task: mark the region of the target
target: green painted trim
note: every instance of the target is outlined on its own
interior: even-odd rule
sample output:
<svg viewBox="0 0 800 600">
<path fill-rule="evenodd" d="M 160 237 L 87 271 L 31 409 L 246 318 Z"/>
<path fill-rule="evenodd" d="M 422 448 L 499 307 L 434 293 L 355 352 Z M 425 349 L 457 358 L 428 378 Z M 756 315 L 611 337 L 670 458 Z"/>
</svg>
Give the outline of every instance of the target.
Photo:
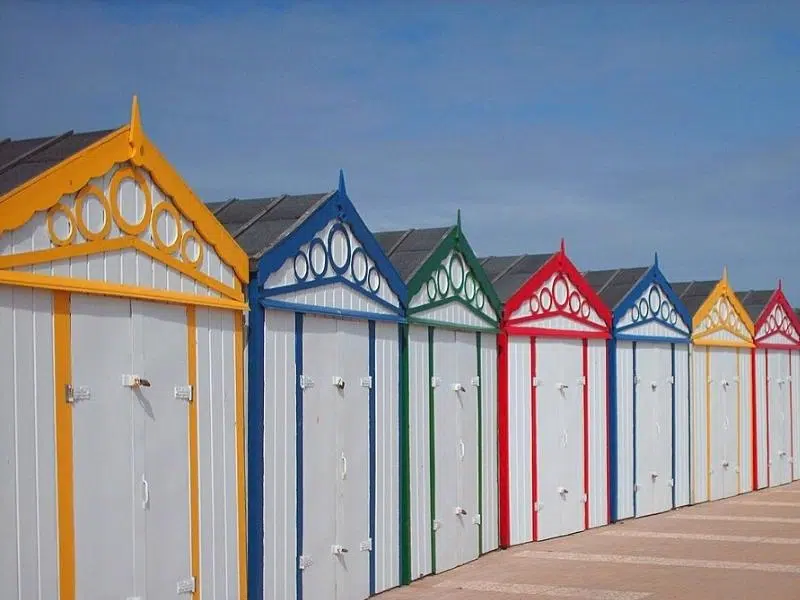
<svg viewBox="0 0 800 600">
<path fill-rule="evenodd" d="M 464 298 L 458 297 L 448 297 L 409 309 L 408 314 L 409 319 L 413 319 L 413 315 L 440 307 L 452 303 L 459 303 L 480 319 L 490 324 L 494 328 L 499 327 L 499 321 L 484 314 L 479 309 L 468 302 Z M 448 323 L 452 327 L 470 327 L 454 323 Z"/>
<path fill-rule="evenodd" d="M 420 291 L 434 272 L 452 250 L 457 250 L 463 255 L 467 267 L 473 274 L 480 288 L 484 293 L 487 301 L 492 307 L 497 315 L 502 315 L 502 304 L 494 288 L 462 231 L 459 223 L 451 229 L 439 245 L 412 277 L 407 286 L 409 301 Z"/>
<path fill-rule="evenodd" d="M 499 329 L 492 327 L 469 326 L 440 321 L 433 319 L 409 319 L 409 324 L 431 326 L 462 332 L 475 332 L 479 331 L 489 333 L 499 333 Z"/>
<path fill-rule="evenodd" d="M 483 453 L 482 426 L 482 394 L 483 380 L 482 378 L 481 333 L 476 331 L 477 364 L 478 380 L 477 410 L 478 432 L 477 440 L 478 444 L 478 510 L 481 518 L 481 522 L 478 526 L 479 533 L 478 542 L 478 556 L 482 555 L 483 539 L 483 517 L 484 519 L 482 488 L 483 484 L 483 471 L 482 467 Z"/>
<path fill-rule="evenodd" d="M 412 582 L 411 565 L 411 500 L 410 479 L 411 475 L 410 446 L 410 401 L 409 370 L 410 326 L 405 324 L 399 324 L 401 345 L 400 384 L 401 388 L 400 401 L 400 496 L 400 585 L 408 585 Z"/>
<path fill-rule="evenodd" d="M 436 573 L 436 532 L 434 531 L 433 524 L 435 517 L 436 496 L 435 491 L 435 438 L 434 427 L 435 423 L 434 388 L 432 384 L 432 380 L 434 371 L 434 327 L 428 327 L 428 376 L 429 398 L 429 462 L 430 484 L 430 512 L 431 512 L 429 525 L 431 538 L 431 569 L 432 573 Z"/>
</svg>

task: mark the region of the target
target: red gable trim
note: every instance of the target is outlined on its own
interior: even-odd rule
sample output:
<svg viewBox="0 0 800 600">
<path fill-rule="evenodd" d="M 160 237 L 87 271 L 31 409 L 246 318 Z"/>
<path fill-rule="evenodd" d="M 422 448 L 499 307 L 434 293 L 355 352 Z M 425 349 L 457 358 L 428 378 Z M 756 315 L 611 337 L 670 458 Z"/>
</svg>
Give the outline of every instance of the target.
<svg viewBox="0 0 800 600">
<path fill-rule="evenodd" d="M 756 321 L 754 329 L 757 335 L 754 339 L 755 343 L 758 348 L 776 349 L 787 348 L 795 349 L 800 347 L 800 342 L 792 339 L 785 332 L 787 327 L 791 331 L 800 334 L 800 320 L 782 291 L 780 283 L 778 287 L 774 292 L 766 306 Z M 776 306 L 780 306 L 785 315 L 785 320 L 779 325 L 775 320 L 770 321 L 770 316 Z M 781 335 L 785 342 L 767 342 L 763 341 L 776 334 Z M 759 330 L 766 325 L 765 334 L 758 335 Z"/>
<path fill-rule="evenodd" d="M 558 316 L 563 316 L 583 324 L 594 332 L 579 331 L 559 332 L 574 337 L 609 337 L 611 329 L 612 313 L 566 255 L 562 246 L 537 272 L 533 274 L 505 304 L 503 312 L 503 326 L 508 329 L 531 332 L 536 331 L 533 335 L 547 335 L 547 329 L 536 327 L 535 322 L 540 319 Z M 568 296 L 565 304 L 560 307 L 553 297 L 551 310 L 538 316 L 513 319 L 511 317 L 524 303 L 529 302 L 534 293 L 549 279 L 554 275 L 558 278 L 568 279 L 602 320 L 604 327 L 584 317 L 580 309 L 575 313 L 570 310 L 570 300 Z M 523 321 L 528 323 L 528 327 L 521 326 Z"/>
</svg>

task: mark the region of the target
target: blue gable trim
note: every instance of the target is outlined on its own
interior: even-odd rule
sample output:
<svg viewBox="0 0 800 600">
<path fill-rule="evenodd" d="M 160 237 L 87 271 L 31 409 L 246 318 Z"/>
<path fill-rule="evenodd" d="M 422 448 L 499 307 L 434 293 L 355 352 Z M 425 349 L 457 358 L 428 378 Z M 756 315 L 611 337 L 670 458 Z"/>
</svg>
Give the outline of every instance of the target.
<svg viewBox="0 0 800 600">
<path fill-rule="evenodd" d="M 402 316 L 394 314 L 384 314 L 365 311 L 349 310 L 296 303 L 288 302 L 267 298 L 260 300 L 260 304 L 265 308 L 284 310 L 305 314 L 318 314 L 351 318 L 372 320 L 386 322 L 406 322 Z"/>
<path fill-rule="evenodd" d="M 651 339 L 655 341 L 660 338 L 656 338 L 635 334 L 623 335 L 624 331 L 634 326 L 637 327 L 654 321 L 667 327 L 674 332 L 675 338 L 661 336 L 659 341 L 681 342 L 690 340 L 691 335 L 692 319 L 686 307 L 675 292 L 661 271 L 656 257 L 655 262 L 623 300 L 619 304 L 613 312 L 613 329 L 615 337 L 642 340 Z M 687 326 L 688 333 L 683 332 L 659 317 L 651 317 L 638 322 L 634 325 L 624 326 L 618 329 L 618 323 L 624 316 L 637 302 L 651 284 L 657 285 L 664 293 L 667 299 L 673 306 L 678 315 Z"/>
<path fill-rule="evenodd" d="M 325 278 L 299 284 L 294 284 L 266 289 L 261 292 L 262 298 L 266 299 L 281 295 L 303 290 L 329 285 L 333 283 L 341 283 L 351 288 L 357 292 L 361 292 L 372 301 L 396 313 L 399 313 L 398 308 L 385 300 L 373 294 L 344 277 L 339 275 Z"/>
<path fill-rule="evenodd" d="M 376 265 L 380 273 L 385 279 L 400 302 L 400 307 L 391 307 L 397 314 L 403 314 L 407 303 L 407 288 L 401 277 L 359 215 L 348 197 L 340 180 L 339 189 L 333 193 L 312 213 L 308 216 L 284 239 L 262 257 L 258 264 L 257 283 L 263 294 L 263 287 L 269 276 L 280 268 L 286 260 L 292 258 L 301 246 L 310 242 L 318 232 L 323 229 L 331 220 L 338 220 L 348 225 L 365 250 L 368 256 Z M 363 292 L 376 299 L 380 299 L 365 288 Z M 334 278 L 327 278 L 323 281 L 334 281 Z"/>
</svg>

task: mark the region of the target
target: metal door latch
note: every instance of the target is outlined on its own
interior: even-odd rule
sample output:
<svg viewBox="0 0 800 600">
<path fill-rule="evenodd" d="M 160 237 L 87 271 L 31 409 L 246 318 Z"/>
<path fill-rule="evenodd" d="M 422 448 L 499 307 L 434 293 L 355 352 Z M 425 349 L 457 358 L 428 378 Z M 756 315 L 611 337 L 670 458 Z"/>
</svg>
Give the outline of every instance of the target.
<svg viewBox="0 0 800 600">
<path fill-rule="evenodd" d="M 460 383 L 455 383 L 453 384 L 452 385 L 452 390 L 457 393 L 466 391 L 466 388 Z"/>
<path fill-rule="evenodd" d="M 343 390 L 345 387 L 345 381 L 342 377 L 338 376 L 333 376 L 332 381 L 333 385 L 339 389 L 339 390 Z"/>
<path fill-rule="evenodd" d="M 467 512 L 463 507 L 457 506 L 454 510 L 454 514 L 457 516 L 466 516 Z"/>
<path fill-rule="evenodd" d="M 658 383 L 654 381 L 652 382 L 651 383 L 651 388 L 654 392 L 657 389 L 658 385 Z"/>
<path fill-rule="evenodd" d="M 331 546 L 331 553 L 334 555 L 340 555 L 346 553 L 350 552 L 349 551 L 348 549 L 339 544 L 335 544 Z"/>
<path fill-rule="evenodd" d="M 150 381 L 137 375 L 127 374 L 123 374 L 121 377 L 121 382 L 123 387 L 135 388 L 142 387 L 151 387 Z"/>
<path fill-rule="evenodd" d="M 659 475 L 657 472 L 654 471 L 650 473 L 650 475 L 653 480 L 657 479 Z"/>
<path fill-rule="evenodd" d="M 562 495 L 563 495 L 567 494 L 569 490 L 563 486 L 559 486 L 557 489 L 557 492 Z"/>
</svg>

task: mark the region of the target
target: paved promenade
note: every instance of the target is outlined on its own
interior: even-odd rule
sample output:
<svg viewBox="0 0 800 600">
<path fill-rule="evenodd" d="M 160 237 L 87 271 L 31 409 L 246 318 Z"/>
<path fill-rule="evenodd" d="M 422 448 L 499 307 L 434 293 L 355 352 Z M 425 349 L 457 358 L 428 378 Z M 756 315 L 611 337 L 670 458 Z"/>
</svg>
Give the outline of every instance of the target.
<svg viewBox="0 0 800 600">
<path fill-rule="evenodd" d="M 489 554 L 470 564 L 380 595 L 381 600 L 427 599 L 508 600 L 555 598 L 597 600 L 800 600 L 800 481 L 791 485 L 759 491 L 716 502 L 684 508 L 664 514 L 628 521 L 554 540 L 519 546 Z"/>
</svg>

